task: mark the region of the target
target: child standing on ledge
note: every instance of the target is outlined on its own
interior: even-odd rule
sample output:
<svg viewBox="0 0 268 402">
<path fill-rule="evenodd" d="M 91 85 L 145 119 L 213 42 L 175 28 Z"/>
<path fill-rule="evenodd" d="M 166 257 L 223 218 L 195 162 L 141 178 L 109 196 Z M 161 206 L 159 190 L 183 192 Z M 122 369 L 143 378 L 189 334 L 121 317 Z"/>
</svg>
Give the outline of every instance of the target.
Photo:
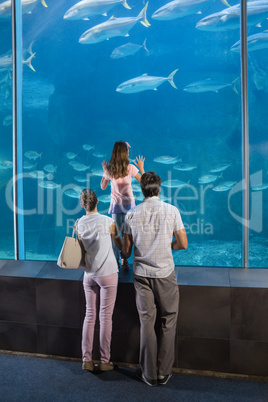
<svg viewBox="0 0 268 402">
<path fill-rule="evenodd" d="M 121 141 L 117 141 L 114 145 L 111 157 L 109 162 L 105 160 L 101 163 L 104 171 L 103 177 L 101 181 L 101 189 L 105 190 L 107 187 L 110 180 L 111 180 L 111 198 L 110 207 L 108 213 L 111 214 L 119 229 L 122 235 L 123 225 L 126 213 L 132 208 L 136 206 L 131 183 L 133 176 L 139 183 L 144 171 L 144 164 L 145 158 L 142 156 L 136 157 L 137 162 L 134 162 L 136 166 L 129 163 L 129 150 L 130 146 L 127 142 Z M 128 270 L 128 263 L 127 259 L 121 259 L 121 267 Z M 115 255 L 119 266 L 119 250 L 114 243 Z M 138 173 L 140 169 L 140 174 Z"/>
</svg>

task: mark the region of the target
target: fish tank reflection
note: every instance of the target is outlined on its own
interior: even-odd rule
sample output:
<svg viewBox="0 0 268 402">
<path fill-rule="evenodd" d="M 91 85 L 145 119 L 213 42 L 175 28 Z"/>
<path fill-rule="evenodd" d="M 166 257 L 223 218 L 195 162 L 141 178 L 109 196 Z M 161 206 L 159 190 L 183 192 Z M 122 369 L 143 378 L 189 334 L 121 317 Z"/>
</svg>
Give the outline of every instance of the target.
<svg viewBox="0 0 268 402">
<path fill-rule="evenodd" d="M 12 119 L 12 58 L 12 36 L 11 13 L 7 17 L 0 20 L 1 27 L 0 50 L 0 137 L 0 208 L 1 214 L 0 237 L 0 258 L 6 259 L 10 259 L 14 258 L 14 232 L 13 215 L 12 206 L 10 209 L 10 199 L 6 202 L 6 189 L 11 180 L 12 182 L 13 166 L 12 153 L 13 141 L 12 134 L 13 130 Z M 0 10 L 2 10 L 3 2 L 0 2 Z"/>
<path fill-rule="evenodd" d="M 139 155 L 145 155 L 145 170 L 155 170 L 162 178 L 160 198 L 165 202 L 171 203 L 179 209 L 188 235 L 189 245 L 187 250 L 173 253 L 176 265 L 228 267 L 242 267 L 242 238 L 243 234 L 242 205 L 243 189 L 242 170 L 241 70 L 240 57 L 240 5 L 234 0 L 179 0 L 171 1 L 91 0 L 58 2 L 30 0 L 21 0 L 23 17 L 23 96 L 24 220 L 25 252 L 26 259 L 57 260 L 65 234 L 70 236 L 75 220 L 83 214 L 79 200 L 80 191 L 86 187 L 92 188 L 99 198 L 98 211 L 107 215 L 110 201 L 110 186 L 103 192 L 100 185 L 102 174 L 102 161 L 110 158 L 114 142 L 122 139 L 130 144 L 130 164 Z M 266 250 L 268 236 L 267 223 L 267 144 L 265 135 L 267 124 L 267 34 L 268 0 L 248 1 L 249 96 L 251 147 L 250 161 L 251 175 L 261 172 L 254 180 L 250 191 L 252 212 L 262 211 L 253 215 L 255 224 L 250 224 L 250 263 L 252 267 L 268 266 L 268 258 Z M 133 187 L 136 203 L 142 202 L 143 198 L 139 184 L 133 181 Z M 10 24 L 5 14 L 0 12 L 0 24 Z M 8 51 L 6 42 L 1 38 L 2 56 Z"/>
</svg>

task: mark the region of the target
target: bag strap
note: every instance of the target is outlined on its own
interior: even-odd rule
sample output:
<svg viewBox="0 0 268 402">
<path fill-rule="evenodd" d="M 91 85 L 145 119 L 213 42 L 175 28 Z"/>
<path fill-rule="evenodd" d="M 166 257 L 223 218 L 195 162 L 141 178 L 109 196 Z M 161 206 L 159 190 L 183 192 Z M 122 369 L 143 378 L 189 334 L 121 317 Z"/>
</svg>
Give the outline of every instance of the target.
<svg viewBox="0 0 268 402">
<path fill-rule="evenodd" d="M 72 233 L 72 237 L 74 237 L 74 233 L 76 232 L 77 236 L 78 239 L 78 234 L 76 228 L 77 222 L 78 224 L 79 219 L 77 219 L 74 225 L 73 232 Z"/>
</svg>

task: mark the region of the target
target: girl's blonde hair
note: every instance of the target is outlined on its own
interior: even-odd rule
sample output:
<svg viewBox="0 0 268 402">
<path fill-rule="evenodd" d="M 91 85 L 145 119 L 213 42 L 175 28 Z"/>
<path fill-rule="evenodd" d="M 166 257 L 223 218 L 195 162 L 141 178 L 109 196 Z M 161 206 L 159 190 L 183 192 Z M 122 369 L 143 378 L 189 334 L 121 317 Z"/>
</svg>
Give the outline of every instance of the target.
<svg viewBox="0 0 268 402">
<path fill-rule="evenodd" d="M 123 141 L 117 141 L 114 145 L 110 161 L 109 162 L 107 168 L 108 173 L 110 177 L 115 178 L 124 177 L 128 175 L 128 169 L 129 161 L 128 148 L 127 144 Z"/>
</svg>

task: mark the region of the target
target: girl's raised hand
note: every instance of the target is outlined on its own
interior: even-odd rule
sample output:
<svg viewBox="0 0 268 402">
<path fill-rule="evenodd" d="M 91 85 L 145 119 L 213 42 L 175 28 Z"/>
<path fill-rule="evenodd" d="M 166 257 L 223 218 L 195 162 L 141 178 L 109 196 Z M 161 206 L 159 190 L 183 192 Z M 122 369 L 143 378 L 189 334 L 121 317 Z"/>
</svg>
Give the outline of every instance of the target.
<svg viewBox="0 0 268 402">
<path fill-rule="evenodd" d="M 136 161 L 138 161 L 133 163 L 139 168 L 139 169 L 142 174 L 144 173 L 144 165 L 145 157 L 138 155 L 140 156 L 136 157 Z"/>
<path fill-rule="evenodd" d="M 107 170 L 107 166 L 108 164 L 107 160 L 103 160 L 102 165 L 104 171 L 106 171 Z"/>
</svg>

